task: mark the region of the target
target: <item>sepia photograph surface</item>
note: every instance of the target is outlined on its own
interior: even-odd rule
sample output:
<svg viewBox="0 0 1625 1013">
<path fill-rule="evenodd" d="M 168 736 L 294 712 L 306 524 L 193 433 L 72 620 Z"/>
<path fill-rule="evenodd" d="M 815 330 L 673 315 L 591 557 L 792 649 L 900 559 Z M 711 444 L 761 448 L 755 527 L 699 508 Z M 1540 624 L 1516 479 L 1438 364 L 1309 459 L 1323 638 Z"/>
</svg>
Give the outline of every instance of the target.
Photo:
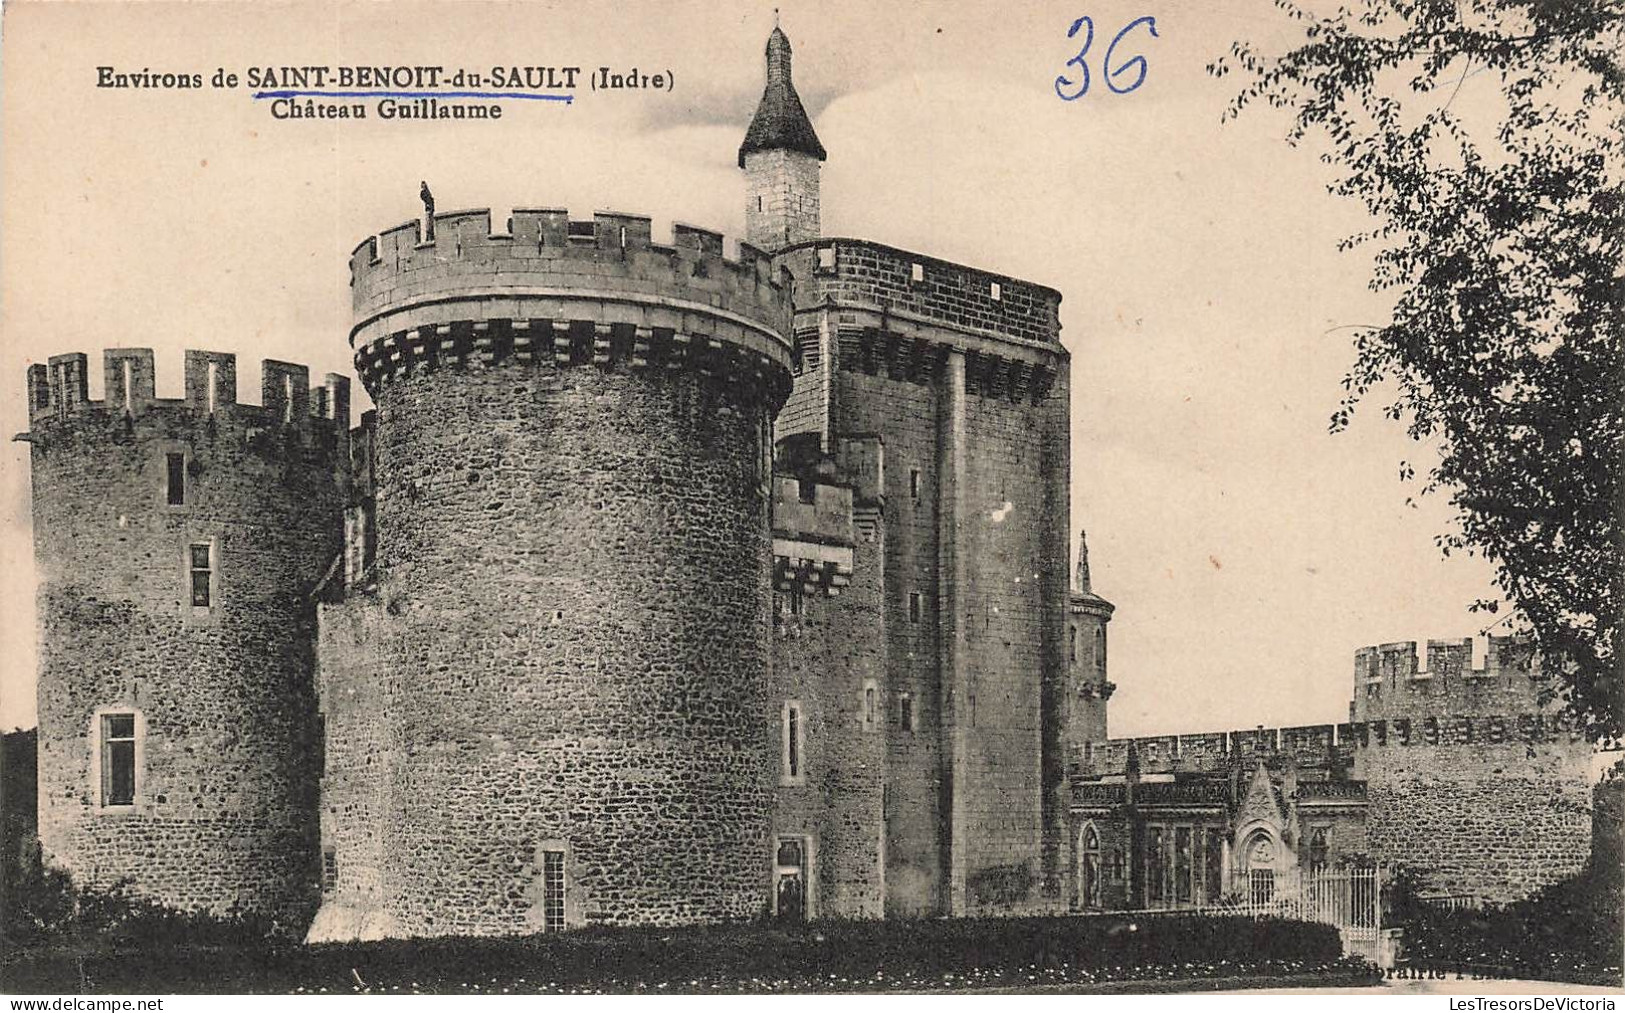
<svg viewBox="0 0 1625 1013">
<path fill-rule="evenodd" d="M 2 990 L 15 996 L 844 993 L 1577 993 L 1621 988 L 1622 632 L 1625 338 L 1625 10 L 1607 0 L 1424 0 L 1024 3 L 8 3 L 0 16 L 0 428 L 14 436 L 0 465 Z"/>
</svg>

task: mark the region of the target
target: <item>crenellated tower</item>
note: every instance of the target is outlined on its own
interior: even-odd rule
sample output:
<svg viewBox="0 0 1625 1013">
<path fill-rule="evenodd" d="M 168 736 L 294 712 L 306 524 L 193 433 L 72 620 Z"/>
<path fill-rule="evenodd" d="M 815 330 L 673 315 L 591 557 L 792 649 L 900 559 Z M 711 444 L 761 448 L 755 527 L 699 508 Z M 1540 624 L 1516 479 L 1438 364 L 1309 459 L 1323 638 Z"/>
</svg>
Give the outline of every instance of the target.
<svg viewBox="0 0 1625 1013">
<path fill-rule="evenodd" d="M 1476 648 L 1473 639 L 1428 640 L 1420 657 L 1416 642 L 1393 642 L 1356 651 L 1351 717 L 1354 731 L 1353 775 L 1367 783 L 1370 801 L 1369 840 L 1373 855 L 1423 871 L 1430 892 L 1470 895 L 1498 902 L 1515 900 L 1578 871 L 1589 853 L 1591 749 L 1553 694 L 1555 680 L 1530 641 L 1508 636 L 1491 636 Z"/>
<path fill-rule="evenodd" d="M 827 157 L 792 82 L 790 41 L 776 25 L 766 45 L 766 81 L 763 95 L 738 152 L 738 163 L 747 181 L 746 241 L 772 252 L 820 236 L 820 164 Z"/>
<path fill-rule="evenodd" d="M 754 918 L 768 907 L 767 843 L 776 736 L 768 718 L 771 580 L 772 423 L 790 388 L 788 284 L 763 254 L 745 244 L 731 260 L 719 234 L 677 225 L 671 246 L 653 243 L 648 218 L 607 212 L 573 222 L 565 211 L 516 210 L 500 233 L 485 210 L 435 215 L 431 239 L 414 221 L 362 242 L 352 259 L 355 364 L 377 408 L 365 439 L 373 496 L 357 501 L 349 530 L 364 537 L 344 600 L 323 609 L 322 700 L 330 736 L 346 753 L 329 757 L 324 825 L 329 897 L 312 937 L 515 933 L 594 924 L 669 924 Z"/>
<path fill-rule="evenodd" d="M 43 854 L 84 886 L 105 888 L 125 880 L 135 893 L 175 908 L 263 916 L 287 931 L 301 931 L 316 907 L 317 779 L 321 767 L 313 678 L 316 633 L 313 591 L 339 557 L 350 381 L 334 374 L 313 389 L 305 367 L 266 360 L 262 375 L 263 405 L 237 404 L 235 357 L 215 352 L 186 351 L 183 399 L 156 398 L 154 355 L 148 349 L 113 349 L 104 353 L 104 400 L 89 401 L 87 356 L 62 354 L 28 370 L 31 456 L 39 634 L 39 815 Z"/>
</svg>

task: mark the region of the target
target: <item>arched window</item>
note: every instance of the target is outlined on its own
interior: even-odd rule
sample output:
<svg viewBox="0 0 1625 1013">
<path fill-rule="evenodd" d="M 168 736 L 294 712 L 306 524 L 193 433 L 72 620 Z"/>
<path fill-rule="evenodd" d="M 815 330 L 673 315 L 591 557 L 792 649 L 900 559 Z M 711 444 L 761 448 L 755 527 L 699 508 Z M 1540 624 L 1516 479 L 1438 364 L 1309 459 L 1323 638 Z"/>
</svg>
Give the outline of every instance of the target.
<svg viewBox="0 0 1625 1013">
<path fill-rule="evenodd" d="M 1078 852 L 1079 900 L 1080 906 L 1086 909 L 1098 909 L 1102 907 L 1101 886 L 1102 868 L 1101 864 L 1100 839 L 1097 830 L 1092 823 L 1085 823 L 1079 834 Z"/>
<path fill-rule="evenodd" d="M 1244 852 L 1248 875 L 1248 900 L 1253 907 L 1270 905 L 1275 900 L 1275 865 L 1277 849 L 1274 839 L 1266 830 L 1260 830 L 1249 836 Z"/>
<path fill-rule="evenodd" d="M 1316 827 L 1311 830 L 1309 845 L 1309 864 L 1312 869 L 1320 869 L 1327 865 L 1329 852 L 1328 833 L 1328 827 Z"/>
<path fill-rule="evenodd" d="M 1077 661 L 1077 630 L 1075 626 L 1069 627 L 1069 660 L 1073 662 Z"/>
<path fill-rule="evenodd" d="M 1105 675 L 1107 667 L 1106 631 L 1103 625 L 1095 629 L 1095 663 L 1097 671 L 1102 677 Z"/>
</svg>

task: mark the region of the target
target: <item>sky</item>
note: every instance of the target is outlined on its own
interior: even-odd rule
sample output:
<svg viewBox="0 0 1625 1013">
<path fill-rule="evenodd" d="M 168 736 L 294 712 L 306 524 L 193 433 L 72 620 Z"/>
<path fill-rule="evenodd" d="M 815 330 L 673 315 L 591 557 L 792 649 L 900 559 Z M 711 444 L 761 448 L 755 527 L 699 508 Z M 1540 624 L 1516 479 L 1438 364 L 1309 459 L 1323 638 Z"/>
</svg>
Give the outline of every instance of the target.
<svg viewBox="0 0 1625 1013">
<path fill-rule="evenodd" d="M 1449 504 L 1400 481 L 1400 463 L 1434 460 L 1369 402 L 1344 434 L 1328 433 L 1357 326 L 1384 320 L 1385 300 L 1367 289 L 1368 254 L 1337 251 L 1337 241 L 1367 224 L 1361 206 L 1328 195 L 1318 146 L 1288 147 L 1283 114 L 1263 108 L 1220 122 L 1238 83 L 1203 69 L 1239 38 L 1282 49 L 1294 28 L 1268 1 L 818 4 L 778 1 L 798 87 L 829 156 L 823 170 L 824 233 L 874 240 L 1060 289 L 1062 338 L 1072 357 L 1072 529 L 1088 528 L 1094 590 L 1118 606 L 1110 627 L 1113 736 L 1345 721 L 1358 646 L 1477 634 L 1490 620 L 1467 605 L 1495 592 L 1487 563 L 1440 555 L 1433 538 L 1450 524 Z M 7 2 L 0 27 L 0 313 L 0 434 L 26 431 L 25 366 L 68 351 L 91 355 L 91 397 L 100 397 L 99 354 L 107 346 L 156 348 L 159 396 L 179 396 L 183 348 L 236 352 L 241 399 L 256 402 L 259 358 L 305 362 L 314 374 L 350 369 L 348 253 L 364 238 L 419 214 L 418 181 L 430 181 L 438 208 L 564 206 L 577 218 L 606 207 L 654 216 L 657 241 L 674 220 L 742 235 L 745 189 L 734 156 L 760 92 L 773 4 L 48 4 Z M 96 67 L 198 74 L 305 65 L 553 65 L 669 73 L 670 91 L 578 92 L 575 103 L 508 102 L 497 122 L 276 121 L 248 89 L 98 89 Z M 35 628 L 27 444 L 7 442 L 0 469 L 0 728 L 32 725 Z M 1068 103 L 1054 85 L 1084 37 L 1066 31 L 1084 13 L 1094 20 L 1090 91 Z M 1120 41 L 1115 62 L 1145 56 L 1142 86 L 1119 95 L 1104 87 L 1100 62 L 1116 32 L 1143 15 L 1155 18 Z M 1467 80 L 1461 103 L 1488 80 Z"/>
</svg>

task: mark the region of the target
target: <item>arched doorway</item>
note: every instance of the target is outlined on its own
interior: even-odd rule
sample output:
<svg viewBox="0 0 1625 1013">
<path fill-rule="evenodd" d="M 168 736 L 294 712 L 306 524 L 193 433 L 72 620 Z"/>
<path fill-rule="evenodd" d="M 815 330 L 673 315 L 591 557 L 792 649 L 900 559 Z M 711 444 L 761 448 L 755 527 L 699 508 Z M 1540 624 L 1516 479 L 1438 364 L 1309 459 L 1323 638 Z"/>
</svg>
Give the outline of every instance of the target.
<svg viewBox="0 0 1625 1013">
<path fill-rule="evenodd" d="M 1281 850 L 1280 843 L 1268 829 L 1260 828 L 1247 835 L 1242 851 L 1242 857 L 1247 886 L 1247 898 L 1250 906 L 1257 907 L 1271 905 L 1277 896 L 1276 871 Z"/>
<path fill-rule="evenodd" d="M 1078 841 L 1078 877 L 1080 906 L 1086 909 L 1098 909 L 1103 906 L 1101 883 L 1102 871 L 1099 835 L 1092 822 L 1087 822 L 1080 831 Z"/>
</svg>

